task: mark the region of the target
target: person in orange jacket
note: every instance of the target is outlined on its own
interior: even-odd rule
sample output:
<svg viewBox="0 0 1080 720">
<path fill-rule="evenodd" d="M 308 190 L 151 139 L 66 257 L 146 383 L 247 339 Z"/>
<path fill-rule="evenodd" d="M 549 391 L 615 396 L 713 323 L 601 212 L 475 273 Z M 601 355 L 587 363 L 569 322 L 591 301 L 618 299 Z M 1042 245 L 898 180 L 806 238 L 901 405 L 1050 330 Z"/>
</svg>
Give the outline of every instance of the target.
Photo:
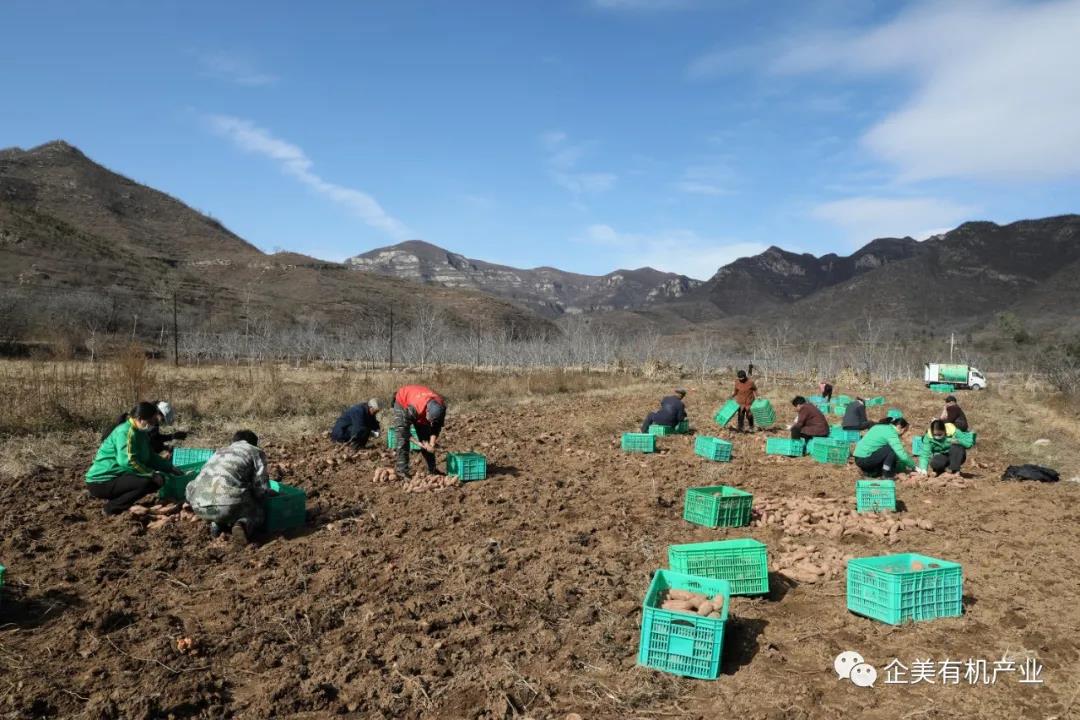
<svg viewBox="0 0 1080 720">
<path fill-rule="evenodd" d="M 393 411 L 395 433 L 396 471 L 399 477 L 409 479 L 409 448 L 411 429 L 415 427 L 420 452 L 426 463 L 429 472 L 437 474 L 435 453 L 437 441 L 444 424 L 446 412 L 446 400 L 429 388 L 419 385 L 409 385 L 400 388 L 394 396 Z"/>
</svg>

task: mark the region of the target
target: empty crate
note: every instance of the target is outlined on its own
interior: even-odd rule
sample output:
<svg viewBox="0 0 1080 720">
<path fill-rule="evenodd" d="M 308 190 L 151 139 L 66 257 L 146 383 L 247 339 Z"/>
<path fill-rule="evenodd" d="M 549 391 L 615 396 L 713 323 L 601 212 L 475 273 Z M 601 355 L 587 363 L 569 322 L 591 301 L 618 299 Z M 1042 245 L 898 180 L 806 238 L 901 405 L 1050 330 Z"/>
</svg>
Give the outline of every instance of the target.
<svg viewBox="0 0 1080 720">
<path fill-rule="evenodd" d="M 668 546 L 669 567 L 675 571 L 702 577 L 727 580 L 731 585 L 731 595 L 751 595 L 766 594 L 769 590 L 766 545 L 754 539 L 736 539 L 721 541 L 675 545 Z"/>
<path fill-rule="evenodd" d="M 753 498 L 751 493 L 727 486 L 715 486 L 711 487 L 689 488 L 686 492 L 684 503 L 684 520 L 707 527 L 740 527 L 749 525 Z"/>
<path fill-rule="evenodd" d="M 699 436 L 695 438 L 694 449 L 695 454 L 710 460 L 722 462 L 727 462 L 731 460 L 732 452 L 732 443 L 718 438 L 705 436 Z"/>
<path fill-rule="evenodd" d="M 896 503 L 895 480 L 880 480 L 864 479 L 856 481 L 856 494 L 857 512 L 879 512 L 896 510 Z"/>
<path fill-rule="evenodd" d="M 847 607 L 851 612 L 894 625 L 910 621 L 921 621 L 944 617 L 956 617 L 962 615 L 963 575 L 961 564 L 917 554 L 900 554 L 850 560 L 847 567 Z"/>
</svg>

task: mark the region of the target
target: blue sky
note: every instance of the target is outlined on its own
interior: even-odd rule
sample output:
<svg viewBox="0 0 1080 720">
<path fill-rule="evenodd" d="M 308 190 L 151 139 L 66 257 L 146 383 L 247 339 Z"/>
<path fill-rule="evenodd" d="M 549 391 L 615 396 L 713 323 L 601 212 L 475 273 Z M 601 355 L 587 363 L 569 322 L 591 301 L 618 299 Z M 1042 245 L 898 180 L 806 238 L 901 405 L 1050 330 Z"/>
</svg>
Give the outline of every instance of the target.
<svg viewBox="0 0 1080 720">
<path fill-rule="evenodd" d="M 106 166 L 206 211 L 264 250 L 285 249 L 336 260 L 405 239 L 421 238 L 473 257 L 524 267 L 547 265 L 593 274 L 646 264 L 706 279 L 722 264 L 774 244 L 797 251 L 848 253 L 876 236 L 928 235 L 970 219 L 1011 220 L 1080 211 L 1080 2 L 754 2 L 739 0 L 600 0 L 255 2 L 7 0 L 1 7 L 0 146 L 30 146 L 63 137 Z"/>
</svg>

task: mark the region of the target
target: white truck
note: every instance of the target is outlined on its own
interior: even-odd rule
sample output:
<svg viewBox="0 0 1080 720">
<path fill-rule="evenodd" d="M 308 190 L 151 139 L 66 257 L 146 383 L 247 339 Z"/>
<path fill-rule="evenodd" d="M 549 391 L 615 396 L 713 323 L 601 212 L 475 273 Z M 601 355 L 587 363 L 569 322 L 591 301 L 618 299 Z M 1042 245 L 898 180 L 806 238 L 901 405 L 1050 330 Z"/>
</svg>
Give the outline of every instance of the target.
<svg viewBox="0 0 1080 720">
<path fill-rule="evenodd" d="M 952 364 L 926 363 L 924 371 L 924 381 L 927 386 L 937 383 L 949 383 L 958 388 L 967 388 L 975 390 L 985 389 L 988 385 L 984 374 L 978 369 L 968 365 Z"/>
</svg>

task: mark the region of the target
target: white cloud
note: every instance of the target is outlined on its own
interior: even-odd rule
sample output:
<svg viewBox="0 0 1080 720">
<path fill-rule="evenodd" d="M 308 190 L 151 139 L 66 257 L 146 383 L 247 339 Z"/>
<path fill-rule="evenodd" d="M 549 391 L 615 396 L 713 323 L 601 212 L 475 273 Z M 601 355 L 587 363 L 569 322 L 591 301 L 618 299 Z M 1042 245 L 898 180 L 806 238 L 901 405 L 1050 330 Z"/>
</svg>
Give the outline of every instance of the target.
<svg viewBox="0 0 1080 720">
<path fill-rule="evenodd" d="M 1080 175 L 1080 56 L 1080 0 L 1037 3 L 993 2 L 921 3 L 903 12 L 889 22 L 862 32 L 840 32 L 803 39 L 779 53 L 770 70 L 779 73 L 839 72 L 851 77 L 900 76 L 915 83 L 911 96 L 867 131 L 861 141 L 871 152 L 897 167 L 904 181 L 952 177 L 997 180 L 1046 180 Z"/>
<path fill-rule="evenodd" d="M 951 201 L 924 197 L 902 198 L 892 198 L 861 196 L 821 204 L 812 209 L 813 216 L 844 229 L 853 243 L 860 246 L 875 238 L 912 236 L 917 239 L 923 239 L 939 232 L 942 227 L 953 227 L 971 218 L 978 208 L 956 204 Z"/>
<path fill-rule="evenodd" d="M 584 145 L 570 143 L 565 132 L 557 131 L 549 131 L 541 134 L 540 141 L 548 154 L 547 163 L 549 174 L 555 182 L 575 195 L 592 194 L 608 191 L 614 186 L 617 180 L 617 175 L 609 172 L 584 172 L 578 169 L 578 165 L 586 150 Z"/>
<path fill-rule="evenodd" d="M 266 86 L 276 84 L 279 78 L 275 75 L 260 71 L 249 58 L 226 52 L 204 52 L 197 55 L 198 59 L 206 73 L 219 79 L 245 86 Z"/>
<path fill-rule="evenodd" d="M 283 171 L 319 193 L 344 207 L 369 225 L 397 239 L 405 239 L 413 235 L 407 226 L 387 213 L 372 196 L 362 191 L 328 182 L 313 172 L 313 163 L 300 147 L 275 137 L 268 131 L 258 127 L 249 121 L 231 116 L 212 115 L 205 118 L 214 132 L 227 138 L 242 150 L 265 156 L 279 163 Z"/>
<path fill-rule="evenodd" d="M 676 184 L 677 189 L 685 193 L 712 196 L 720 196 L 732 194 L 737 179 L 736 175 L 726 163 L 713 163 L 693 166 L 685 170 L 681 179 Z"/>
<path fill-rule="evenodd" d="M 692 230 L 674 229 L 651 234 L 622 233 L 607 224 L 595 224 L 588 227 L 578 241 L 612 249 L 611 257 L 618 267 L 633 269 L 646 266 L 703 280 L 710 278 L 721 267 L 741 257 L 755 255 L 765 250 L 766 246 L 754 243 L 704 238 Z"/>
</svg>

